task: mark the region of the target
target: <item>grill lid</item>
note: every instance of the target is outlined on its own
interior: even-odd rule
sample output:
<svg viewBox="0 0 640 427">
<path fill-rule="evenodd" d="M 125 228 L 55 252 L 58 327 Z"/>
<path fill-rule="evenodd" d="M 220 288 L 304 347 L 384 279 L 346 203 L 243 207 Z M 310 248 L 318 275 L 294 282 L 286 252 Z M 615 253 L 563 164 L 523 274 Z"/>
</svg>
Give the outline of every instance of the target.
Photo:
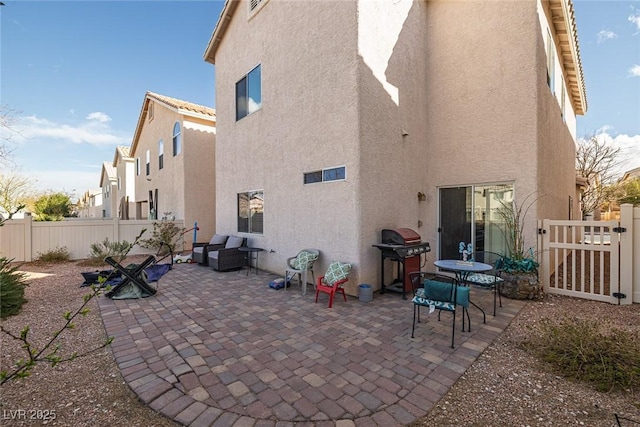
<svg viewBox="0 0 640 427">
<path fill-rule="evenodd" d="M 399 228 L 395 229 L 382 229 L 382 243 L 385 244 L 404 245 L 408 245 L 417 244 L 421 242 L 421 236 L 413 230 L 408 228 Z"/>
</svg>

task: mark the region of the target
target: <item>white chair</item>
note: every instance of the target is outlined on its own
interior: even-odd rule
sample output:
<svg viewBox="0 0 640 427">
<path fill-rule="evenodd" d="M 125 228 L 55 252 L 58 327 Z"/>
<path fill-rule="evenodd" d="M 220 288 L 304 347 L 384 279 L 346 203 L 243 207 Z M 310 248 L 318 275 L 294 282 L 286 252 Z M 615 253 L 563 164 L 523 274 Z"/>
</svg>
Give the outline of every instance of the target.
<svg viewBox="0 0 640 427">
<path fill-rule="evenodd" d="M 313 270 L 313 266 L 315 262 L 319 257 L 320 251 L 316 249 L 303 249 L 294 257 L 287 258 L 287 268 L 285 272 L 285 291 L 287 286 L 295 276 L 298 276 L 298 282 L 302 288 L 302 294 L 306 296 L 307 280 L 307 276 L 308 272 L 311 272 L 313 283 L 315 283 L 315 276 Z"/>
</svg>

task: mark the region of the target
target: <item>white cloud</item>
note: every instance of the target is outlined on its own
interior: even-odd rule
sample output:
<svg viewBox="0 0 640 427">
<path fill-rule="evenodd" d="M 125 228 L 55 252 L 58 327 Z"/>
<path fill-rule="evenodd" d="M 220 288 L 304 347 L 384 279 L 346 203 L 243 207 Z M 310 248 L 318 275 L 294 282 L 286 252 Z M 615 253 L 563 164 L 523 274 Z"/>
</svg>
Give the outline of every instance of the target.
<svg viewBox="0 0 640 427">
<path fill-rule="evenodd" d="M 110 128 L 106 123 L 111 120 L 105 113 L 92 113 L 87 116 L 87 121 L 72 125 L 64 123 L 59 123 L 33 116 L 28 116 L 20 118 L 16 124 L 16 129 L 20 132 L 17 138 L 23 141 L 49 139 L 72 142 L 78 144 L 88 144 L 97 146 L 112 145 L 127 145 L 130 141 L 127 137 Z"/>
<path fill-rule="evenodd" d="M 637 30 L 640 31 L 640 11 L 633 11 L 635 12 L 628 17 L 628 21 L 634 24 L 635 25 Z"/>
<path fill-rule="evenodd" d="M 107 114 L 100 112 L 93 112 L 86 116 L 87 121 L 88 120 L 95 120 L 101 122 L 107 122 L 112 120 Z"/>
<path fill-rule="evenodd" d="M 640 77 L 640 65 L 636 64 L 629 69 L 629 76 L 634 77 Z"/>
<path fill-rule="evenodd" d="M 609 134 L 608 131 L 611 127 L 605 126 L 597 133 L 596 137 L 601 140 L 614 147 L 620 148 L 620 152 L 619 157 L 620 161 L 618 165 L 615 169 L 618 174 L 621 175 L 626 171 L 640 167 L 640 135 L 631 135 L 621 134 L 614 137 Z"/>
<path fill-rule="evenodd" d="M 609 30 L 601 30 L 597 35 L 597 41 L 598 43 L 602 43 L 605 41 L 612 39 L 617 38 L 617 34 Z"/>
</svg>

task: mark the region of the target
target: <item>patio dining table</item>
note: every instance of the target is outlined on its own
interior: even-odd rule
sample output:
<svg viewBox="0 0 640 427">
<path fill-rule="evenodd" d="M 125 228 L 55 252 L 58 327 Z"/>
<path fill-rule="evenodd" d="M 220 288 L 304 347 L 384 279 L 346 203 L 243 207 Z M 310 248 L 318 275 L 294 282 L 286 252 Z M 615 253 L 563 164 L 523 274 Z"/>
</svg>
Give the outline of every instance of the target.
<svg viewBox="0 0 640 427">
<path fill-rule="evenodd" d="M 468 286 L 466 280 L 470 274 L 475 273 L 487 272 L 493 268 L 491 265 L 475 261 L 464 261 L 452 259 L 435 260 L 434 263 L 435 266 L 442 270 L 454 273 L 456 281 L 461 285 Z M 481 311 L 483 315 L 483 323 L 486 323 L 486 314 L 483 309 L 472 301 L 469 301 L 472 305 Z"/>
</svg>

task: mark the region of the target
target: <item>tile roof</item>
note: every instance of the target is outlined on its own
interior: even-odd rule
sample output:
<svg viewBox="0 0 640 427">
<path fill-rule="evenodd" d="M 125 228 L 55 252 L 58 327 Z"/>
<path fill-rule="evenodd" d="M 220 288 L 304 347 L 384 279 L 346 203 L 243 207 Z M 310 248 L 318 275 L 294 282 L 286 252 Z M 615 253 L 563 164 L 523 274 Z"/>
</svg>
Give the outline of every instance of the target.
<svg viewBox="0 0 640 427">
<path fill-rule="evenodd" d="M 147 91 L 146 96 L 148 98 L 152 98 L 167 105 L 175 108 L 179 110 L 184 110 L 205 115 L 208 115 L 215 118 L 215 109 L 193 103 L 162 95 L 153 92 Z"/>
</svg>

